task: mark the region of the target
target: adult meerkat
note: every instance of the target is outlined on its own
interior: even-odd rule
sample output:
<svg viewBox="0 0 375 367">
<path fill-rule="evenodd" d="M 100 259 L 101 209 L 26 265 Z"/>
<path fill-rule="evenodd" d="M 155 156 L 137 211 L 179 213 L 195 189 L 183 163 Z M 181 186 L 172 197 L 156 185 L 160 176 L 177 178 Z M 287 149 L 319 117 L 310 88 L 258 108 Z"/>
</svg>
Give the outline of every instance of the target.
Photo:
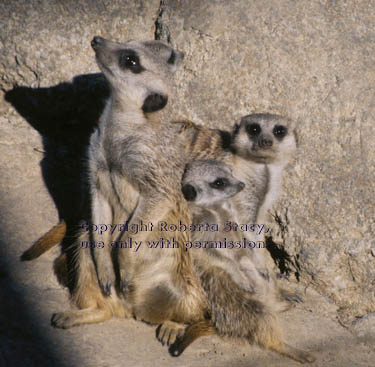
<svg viewBox="0 0 375 367">
<path fill-rule="evenodd" d="M 180 355 L 184 349 L 198 337 L 202 335 L 216 334 L 244 339 L 303 363 L 312 362 L 316 359 L 307 352 L 293 348 L 284 342 L 277 316 L 273 312 L 267 305 L 260 300 L 254 287 L 256 272 L 249 276 L 247 267 L 238 266 L 247 255 L 248 251 L 241 243 L 241 236 L 235 232 L 227 232 L 225 228 L 227 222 L 236 218 L 236 209 L 230 199 L 244 188 L 245 184 L 233 177 L 230 170 L 225 164 L 212 160 L 197 160 L 188 165 L 182 180 L 182 190 L 186 199 L 199 215 L 195 217 L 197 221 L 202 220 L 217 223 L 220 230 L 203 234 L 195 232 L 191 239 L 195 241 L 201 241 L 202 245 L 192 250 L 195 270 L 199 276 L 210 306 L 210 320 L 202 320 L 189 326 L 182 337 L 170 348 L 171 353 L 176 356 Z M 229 245 L 221 248 L 222 242 Z"/>
<path fill-rule="evenodd" d="M 240 123 L 235 125 L 232 134 L 231 147 L 236 155 L 242 157 L 249 162 L 249 165 L 258 167 L 262 170 L 262 174 L 264 178 L 264 192 L 257 204 L 256 209 L 256 223 L 260 224 L 264 224 L 267 211 L 279 197 L 284 169 L 293 156 L 296 149 L 296 140 L 295 125 L 292 120 L 278 115 L 262 113 L 263 114 L 250 114 L 241 118 Z M 275 278 L 268 269 L 267 263 L 271 258 L 265 249 L 252 250 L 253 262 L 257 264 L 257 268 L 260 274 L 270 283 L 268 287 L 272 287 L 275 282 Z M 247 211 L 248 206 L 253 207 L 253 202 L 244 200 L 243 210 L 240 213 L 239 223 L 248 223 L 248 220 L 254 218 L 253 216 L 249 218 Z M 287 291 L 284 289 L 280 289 L 281 296 L 287 300 L 302 301 L 300 297 Z M 265 235 L 263 231 L 260 238 L 264 240 Z"/>
<path fill-rule="evenodd" d="M 91 181 L 92 223 L 114 224 L 123 223 L 131 217 L 130 223 L 149 222 L 156 224 L 161 219 L 173 224 L 179 220 L 187 223 L 191 221 L 189 210 L 181 192 L 180 184 L 185 164 L 185 156 L 182 148 L 186 142 L 176 126 L 158 118 L 148 119 L 145 114 L 163 109 L 167 103 L 171 76 L 182 58 L 181 54 L 160 41 L 117 43 L 95 36 L 92 42 L 98 64 L 111 86 L 111 97 L 103 113 L 98 128 L 91 138 L 89 150 L 89 168 Z M 148 249 L 144 242 L 136 253 L 133 248 L 119 249 L 113 257 L 119 260 L 118 268 L 112 260 L 110 243 L 116 247 L 124 238 L 123 234 L 117 235 L 108 232 L 100 234 L 94 233 L 91 238 L 94 244 L 103 243 L 105 248 L 93 247 L 92 258 L 86 249 L 77 249 L 77 281 L 72 294 L 73 300 L 81 310 L 54 314 L 52 324 L 57 327 L 65 328 L 85 323 L 102 321 L 114 315 L 123 317 L 132 316 L 153 324 L 167 324 L 171 335 L 181 328 L 179 324 L 203 319 L 207 309 L 206 297 L 193 271 L 190 258 L 181 246 L 168 249 Z M 160 240 L 161 233 L 157 231 L 140 232 L 142 240 Z M 180 232 L 174 235 L 176 242 L 181 244 L 188 239 L 186 233 Z M 80 241 L 89 239 L 88 233 L 83 233 L 78 240 L 78 248 Z M 171 239 L 169 234 L 163 232 L 163 237 Z"/>
<path fill-rule="evenodd" d="M 241 118 L 240 123 L 235 125 L 232 134 L 232 140 L 231 147 L 235 153 L 245 159 L 264 166 L 267 179 L 265 194 L 260 204 L 257 209 L 257 223 L 264 223 L 266 212 L 278 198 L 282 183 L 282 178 L 284 169 L 291 159 L 296 149 L 296 139 L 294 122 L 287 118 L 278 115 L 262 113 L 263 114 L 250 114 Z"/>
</svg>

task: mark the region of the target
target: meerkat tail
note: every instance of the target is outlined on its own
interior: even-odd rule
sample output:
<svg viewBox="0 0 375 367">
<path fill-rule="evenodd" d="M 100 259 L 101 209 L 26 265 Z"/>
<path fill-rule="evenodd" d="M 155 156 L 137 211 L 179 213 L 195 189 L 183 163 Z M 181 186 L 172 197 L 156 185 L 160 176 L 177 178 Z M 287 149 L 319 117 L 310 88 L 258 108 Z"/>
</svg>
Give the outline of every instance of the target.
<svg viewBox="0 0 375 367">
<path fill-rule="evenodd" d="M 176 357 L 181 355 L 185 349 L 197 339 L 202 336 L 213 335 L 217 335 L 216 329 L 210 320 L 202 320 L 188 326 L 185 331 L 183 336 L 177 340 L 174 344 L 172 344 L 169 350 L 170 354 Z"/>
<path fill-rule="evenodd" d="M 280 354 L 288 357 L 297 361 L 301 363 L 311 363 L 315 361 L 316 359 L 312 354 L 302 350 L 289 346 L 288 344 L 282 343 L 282 344 L 275 346 L 269 347 L 269 349 L 274 351 Z"/>
<path fill-rule="evenodd" d="M 27 250 L 21 255 L 21 261 L 29 261 L 37 258 L 50 249 L 62 241 L 66 233 L 66 223 L 63 219 L 38 240 Z"/>
<path fill-rule="evenodd" d="M 256 344 L 266 349 L 271 350 L 298 361 L 302 363 L 314 361 L 315 358 L 307 352 L 292 347 L 286 344 L 283 337 L 278 317 L 267 305 L 253 297 L 232 280 L 230 275 L 222 269 L 212 267 L 208 270 L 201 272 L 200 277 L 202 285 L 206 292 L 210 304 L 212 324 L 215 326 L 218 335 L 243 339 L 247 339 L 252 344 Z"/>
</svg>

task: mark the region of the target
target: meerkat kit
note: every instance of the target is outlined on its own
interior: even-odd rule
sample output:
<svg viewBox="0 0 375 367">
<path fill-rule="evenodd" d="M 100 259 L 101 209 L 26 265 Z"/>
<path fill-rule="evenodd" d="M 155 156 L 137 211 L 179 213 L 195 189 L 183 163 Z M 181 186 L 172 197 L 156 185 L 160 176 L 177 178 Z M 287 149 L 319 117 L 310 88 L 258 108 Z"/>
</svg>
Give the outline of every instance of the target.
<svg viewBox="0 0 375 367">
<path fill-rule="evenodd" d="M 284 341 L 276 312 L 289 308 L 285 290 L 279 289 L 267 266 L 265 250 L 243 246 L 221 247 L 218 243 L 254 243 L 265 235 L 254 231 L 228 230 L 228 224 L 264 224 L 265 214 L 277 198 L 280 190 L 283 170 L 292 156 L 296 147 L 293 122 L 286 118 L 271 114 L 253 114 L 245 116 L 228 131 L 204 128 L 188 121 L 173 121 L 171 117 L 173 76 L 184 55 L 161 41 L 134 41 L 118 43 L 96 36 L 91 43 L 99 67 L 110 85 L 111 93 L 96 130 L 91 137 L 87 157 L 87 177 L 89 192 L 83 192 L 84 201 L 90 202 L 80 216 L 86 224 L 105 225 L 105 230 L 78 231 L 68 250 L 64 250 L 55 263 L 55 271 L 61 279 L 68 279 L 72 301 L 79 309 L 55 313 L 50 321 L 54 327 L 63 328 L 104 321 L 113 316 L 135 318 L 158 326 L 157 338 L 164 344 L 168 344 L 172 355 L 177 356 L 199 336 L 213 334 L 243 339 L 301 362 L 312 362 L 315 358 L 307 352 L 293 348 Z M 80 228 L 77 223 L 68 223 L 64 219 L 23 254 L 22 260 L 34 259 L 63 239 L 69 226 Z M 152 223 L 152 230 L 124 231 L 107 230 L 124 223 L 133 228 Z M 186 244 L 196 242 L 205 245 L 187 251 Z M 162 239 L 173 246 L 149 246 Z M 213 224 L 216 230 L 190 230 L 194 228 L 205 228 L 205 224 Z M 188 230 L 163 230 L 163 223 L 170 228 L 180 228 L 182 223 Z M 138 247 L 123 245 L 133 243 Z M 83 243 L 94 245 L 84 247 Z"/>
</svg>

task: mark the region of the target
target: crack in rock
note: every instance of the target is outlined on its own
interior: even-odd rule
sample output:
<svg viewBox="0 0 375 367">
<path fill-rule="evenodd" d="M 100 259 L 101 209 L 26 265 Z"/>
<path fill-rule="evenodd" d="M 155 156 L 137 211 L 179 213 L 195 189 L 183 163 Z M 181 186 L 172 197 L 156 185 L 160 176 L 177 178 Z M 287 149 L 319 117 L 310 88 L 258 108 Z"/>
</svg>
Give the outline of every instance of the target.
<svg viewBox="0 0 375 367">
<path fill-rule="evenodd" d="M 160 3 L 159 10 L 157 18 L 155 22 L 155 32 L 154 34 L 155 40 L 160 40 L 165 41 L 169 44 L 171 44 L 171 36 L 169 28 L 167 24 L 169 16 L 169 10 L 167 5 L 166 5 L 164 0 L 161 0 Z"/>
</svg>

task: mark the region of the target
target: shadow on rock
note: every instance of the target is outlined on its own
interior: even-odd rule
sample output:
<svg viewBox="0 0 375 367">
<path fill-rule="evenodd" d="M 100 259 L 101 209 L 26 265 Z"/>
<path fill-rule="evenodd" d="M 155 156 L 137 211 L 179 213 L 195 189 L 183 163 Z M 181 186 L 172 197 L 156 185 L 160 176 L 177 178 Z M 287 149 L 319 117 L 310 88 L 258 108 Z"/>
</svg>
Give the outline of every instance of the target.
<svg viewBox="0 0 375 367">
<path fill-rule="evenodd" d="M 86 191 L 86 181 L 84 177 L 85 167 L 85 156 L 90 136 L 97 124 L 109 94 L 109 86 L 101 73 L 76 76 L 71 83 L 62 83 L 52 87 L 42 88 L 16 87 L 6 93 L 5 99 L 12 104 L 19 114 L 25 118 L 28 123 L 42 135 L 44 156 L 41 162 L 42 174 L 46 185 L 55 203 L 60 217 L 65 219 L 76 218 L 82 204 L 82 190 Z"/>
<path fill-rule="evenodd" d="M 62 246 L 67 255 L 68 269 L 74 269 L 74 249 L 71 245 L 79 229 L 78 224 L 83 219 L 89 220 L 90 208 L 89 204 L 86 159 L 86 154 L 90 137 L 98 123 L 100 117 L 110 93 L 108 84 L 101 73 L 76 76 L 71 83 L 62 83 L 52 87 L 42 88 L 16 87 L 6 93 L 5 98 L 29 124 L 41 134 L 43 144 L 44 156 L 41 162 L 42 175 L 47 188 L 55 203 L 60 219 L 64 219 L 67 225 L 66 234 Z M 70 278 L 68 283 L 69 289 L 75 286 L 74 272 L 69 271 Z"/>
</svg>

